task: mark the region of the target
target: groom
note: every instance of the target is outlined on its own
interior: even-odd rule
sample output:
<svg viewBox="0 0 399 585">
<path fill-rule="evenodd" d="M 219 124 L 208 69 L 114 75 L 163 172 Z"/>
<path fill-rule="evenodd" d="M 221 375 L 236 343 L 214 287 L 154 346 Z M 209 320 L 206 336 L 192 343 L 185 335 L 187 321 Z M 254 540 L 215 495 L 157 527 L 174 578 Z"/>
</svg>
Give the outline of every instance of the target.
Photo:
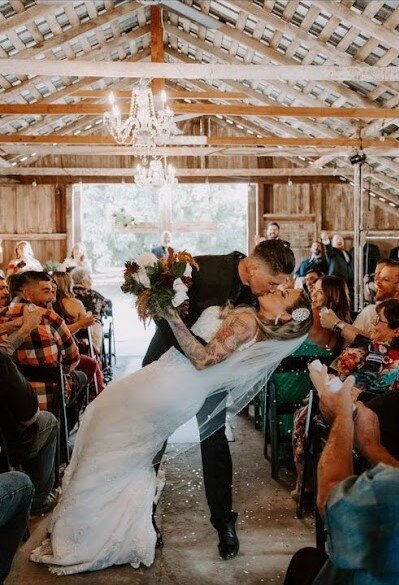
<svg viewBox="0 0 399 585">
<path fill-rule="evenodd" d="M 185 324 L 190 328 L 206 308 L 216 305 L 220 306 L 229 301 L 235 306 L 244 304 L 253 306 L 257 296 L 273 291 L 280 285 L 285 285 L 295 266 L 295 257 L 287 242 L 280 240 L 267 240 L 260 243 L 248 257 L 239 252 L 222 255 L 208 255 L 195 258 L 199 266 L 199 271 L 193 270 L 192 283 L 188 291 L 190 308 Z M 219 552 L 222 558 L 227 559 L 234 557 L 238 553 L 239 543 L 235 529 L 237 514 L 232 511 L 232 462 L 228 443 L 225 433 L 225 419 L 226 411 L 222 411 L 218 416 L 220 428 L 212 435 L 201 441 L 201 448 L 204 482 L 207 499 L 211 514 L 211 522 L 219 535 Z M 158 359 L 172 346 L 181 350 L 168 323 L 163 320 L 157 322 L 157 328 L 144 357 L 143 366 L 147 365 Z M 197 416 L 200 425 L 214 410 L 214 397 L 210 396 L 205 402 Z M 162 546 L 162 538 L 158 530 L 158 546 Z"/>
</svg>

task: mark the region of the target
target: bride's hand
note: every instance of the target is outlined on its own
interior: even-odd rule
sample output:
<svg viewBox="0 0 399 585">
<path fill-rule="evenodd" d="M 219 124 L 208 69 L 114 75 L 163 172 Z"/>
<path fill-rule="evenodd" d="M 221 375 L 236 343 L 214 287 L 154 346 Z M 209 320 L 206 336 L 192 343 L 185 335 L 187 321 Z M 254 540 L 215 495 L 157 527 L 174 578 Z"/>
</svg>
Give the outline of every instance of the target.
<svg viewBox="0 0 399 585">
<path fill-rule="evenodd" d="M 169 322 L 169 323 L 172 322 L 176 321 L 179 317 L 177 310 L 171 307 L 166 308 L 163 312 L 159 312 L 157 316 L 158 319 L 163 319 Z"/>
</svg>

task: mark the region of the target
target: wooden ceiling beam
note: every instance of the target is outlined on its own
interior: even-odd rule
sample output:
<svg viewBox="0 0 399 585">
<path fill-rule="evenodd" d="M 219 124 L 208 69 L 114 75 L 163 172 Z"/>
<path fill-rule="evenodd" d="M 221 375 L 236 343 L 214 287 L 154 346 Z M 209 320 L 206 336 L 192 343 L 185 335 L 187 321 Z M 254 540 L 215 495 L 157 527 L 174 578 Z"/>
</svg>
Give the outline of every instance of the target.
<svg viewBox="0 0 399 585">
<path fill-rule="evenodd" d="M 181 100 L 185 99 L 202 100 L 239 100 L 248 99 L 248 94 L 245 92 L 226 92 L 214 90 L 194 91 L 174 89 L 168 87 L 164 88 L 167 93 L 168 100 Z M 110 90 L 78 90 L 72 94 L 77 97 L 91 99 L 106 99 L 109 95 Z M 131 90 L 113 90 L 114 95 L 119 99 L 130 99 L 132 94 Z"/>
<path fill-rule="evenodd" d="M 315 66 L 291 65 L 287 66 L 240 64 L 235 65 L 213 64 L 184 64 L 177 66 L 172 63 L 143 63 L 137 64 L 133 67 L 123 61 L 104 61 L 98 62 L 90 60 L 72 61 L 65 59 L 57 60 L 35 59 L 16 59 L 0 58 L 0 74 L 31 75 L 95 77 L 102 75 L 103 77 L 154 78 L 187 79 L 216 79 L 277 80 L 281 79 L 288 80 L 370 81 L 376 83 L 386 81 L 399 81 L 399 68 L 394 66 L 381 67 L 375 66 Z"/>
<path fill-rule="evenodd" d="M 150 7 L 151 18 L 150 27 L 151 42 L 150 46 L 151 52 L 151 63 L 164 63 L 164 50 L 163 33 L 162 10 L 161 6 L 155 5 Z M 165 78 L 153 78 L 151 82 L 151 88 L 156 100 L 158 100 L 158 96 L 165 88 Z"/>
<path fill-rule="evenodd" d="M 320 177 L 333 176 L 336 171 L 333 169 L 320 169 L 316 174 L 314 168 L 304 168 L 193 168 L 176 168 L 176 177 L 217 177 L 221 176 L 226 177 L 281 177 L 289 178 L 296 177 L 312 177 L 316 176 Z M 100 167 L 96 168 L 66 167 L 15 167 L 4 169 L 0 168 L 0 175 L 5 176 L 50 176 L 54 175 L 61 176 L 120 176 L 134 176 L 136 172 L 135 168 L 112 168 Z M 352 176 L 353 172 L 350 170 L 345 170 L 345 176 Z"/>
<path fill-rule="evenodd" d="M 318 107 L 284 106 L 275 105 L 269 106 L 245 104 L 220 104 L 186 103 L 176 102 L 173 106 L 173 111 L 177 114 L 240 116 L 281 117 L 290 117 L 301 118 L 305 117 L 316 118 L 374 119 L 399 119 L 399 109 L 381 108 L 370 107 L 366 108 L 338 108 Z M 40 102 L 31 104 L 18 104 L 0 103 L 0 115 L 18 114 L 25 115 L 100 115 L 110 110 L 109 104 L 103 103 L 90 103 L 84 102 L 76 104 L 46 104 Z M 130 109 L 129 103 L 120 103 L 120 111 L 124 114 L 128 114 Z M 141 61 L 134 64 L 141 65 Z"/>
<path fill-rule="evenodd" d="M 267 146 L 296 147 L 305 146 L 319 148 L 329 148 L 338 146 L 350 148 L 370 147 L 382 149 L 392 148 L 399 148 L 399 141 L 387 139 L 383 142 L 377 139 L 349 139 L 345 137 L 337 138 L 291 137 L 282 137 L 272 136 L 268 137 L 240 136 L 227 137 L 223 136 L 182 136 L 171 137 L 167 139 L 168 144 L 188 145 L 192 144 L 214 146 Z M 93 135 L 67 135 L 54 133 L 45 135 L 25 135 L 17 134 L 0 135 L 0 143 L 73 144 L 94 144 L 117 145 L 111 136 Z M 161 140 L 158 145 L 162 145 Z"/>
</svg>

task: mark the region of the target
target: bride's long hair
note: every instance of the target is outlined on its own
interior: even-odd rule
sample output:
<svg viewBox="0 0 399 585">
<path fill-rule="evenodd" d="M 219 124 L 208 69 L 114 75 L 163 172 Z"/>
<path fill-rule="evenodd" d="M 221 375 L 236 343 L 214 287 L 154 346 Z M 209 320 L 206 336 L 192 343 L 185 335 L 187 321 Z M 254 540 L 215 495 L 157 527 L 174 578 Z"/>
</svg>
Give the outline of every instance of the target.
<svg viewBox="0 0 399 585">
<path fill-rule="evenodd" d="M 298 338 L 307 334 L 311 328 L 313 323 L 313 317 L 310 300 L 305 291 L 301 291 L 300 295 L 291 307 L 286 308 L 287 313 L 292 314 L 295 309 L 306 309 L 310 312 L 308 316 L 304 321 L 299 321 L 292 319 L 286 322 L 279 321 L 275 322 L 267 319 L 261 315 L 253 308 L 246 306 L 239 306 L 235 308 L 228 302 L 221 310 L 220 318 L 225 318 L 231 311 L 240 312 L 250 312 L 254 314 L 260 330 L 262 332 L 264 339 L 275 340 L 280 340 L 284 341 Z"/>
</svg>

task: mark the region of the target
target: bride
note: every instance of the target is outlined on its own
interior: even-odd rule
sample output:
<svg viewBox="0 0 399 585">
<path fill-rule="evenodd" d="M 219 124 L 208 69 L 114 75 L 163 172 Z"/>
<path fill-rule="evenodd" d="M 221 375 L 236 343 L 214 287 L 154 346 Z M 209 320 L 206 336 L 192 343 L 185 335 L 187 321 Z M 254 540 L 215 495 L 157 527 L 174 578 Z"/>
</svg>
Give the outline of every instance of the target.
<svg viewBox="0 0 399 585">
<path fill-rule="evenodd" d="M 53 513 L 49 531 L 51 537 L 31 553 L 31 561 L 50 564 L 50 571 L 61 575 L 102 569 L 114 565 L 129 563 L 136 568 L 142 563 L 150 567 L 154 559 L 156 537 L 151 518 L 156 482 L 152 463 L 155 455 L 173 431 L 196 414 L 209 394 L 220 395 L 219 404 L 200 430 L 202 439 L 214 432 L 218 421 L 217 413 L 226 407 L 226 391 L 228 398 L 228 410 L 235 414 L 256 394 L 256 386 L 267 378 L 282 359 L 300 345 L 311 326 L 312 316 L 302 290 L 276 291 L 259 297 L 259 311 L 246 307 L 233 309 L 222 321 L 219 307 L 208 307 L 191 330 L 209 343 L 205 347 L 193 336 L 176 313 L 165 315 L 185 355 L 172 348 L 158 360 L 125 378 L 111 383 L 105 392 L 100 394 L 87 409 L 78 432 L 71 462 L 64 475 L 61 498 Z"/>
</svg>

